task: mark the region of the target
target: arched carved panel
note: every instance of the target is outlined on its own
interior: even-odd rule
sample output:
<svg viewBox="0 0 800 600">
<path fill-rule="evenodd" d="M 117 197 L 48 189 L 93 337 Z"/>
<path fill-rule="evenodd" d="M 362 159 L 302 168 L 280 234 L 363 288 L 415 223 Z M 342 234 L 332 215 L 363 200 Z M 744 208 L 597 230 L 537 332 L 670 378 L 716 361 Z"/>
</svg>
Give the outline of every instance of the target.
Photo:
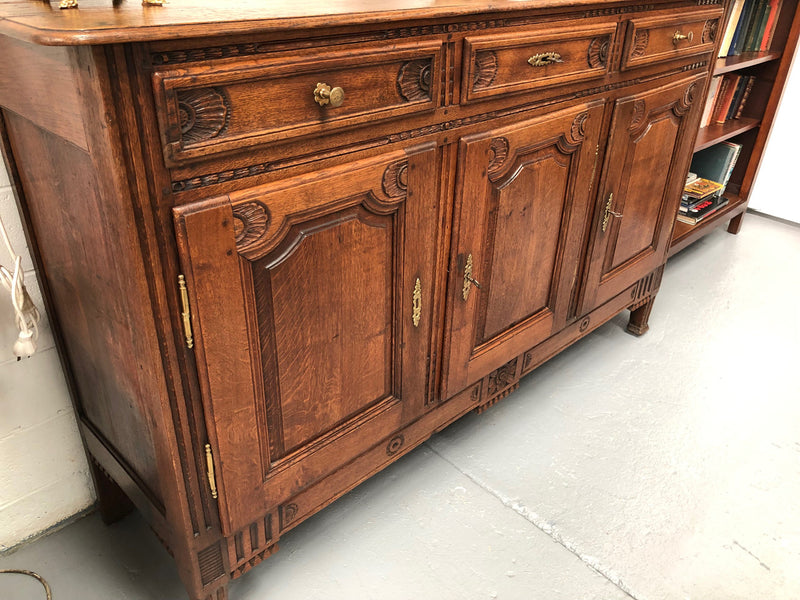
<svg viewBox="0 0 800 600">
<path fill-rule="evenodd" d="M 473 90 L 478 90 L 487 88 L 492 84 L 497 74 L 498 64 L 497 53 L 490 51 L 476 53 L 473 78 Z"/>
<path fill-rule="evenodd" d="M 398 75 L 397 82 L 398 92 L 402 98 L 410 102 L 424 100 L 429 100 L 431 96 L 431 75 L 432 59 L 425 60 L 415 60 L 404 63 L 401 68 Z"/>
<path fill-rule="evenodd" d="M 197 88 L 199 89 L 182 90 L 177 92 L 178 109 L 181 132 L 181 140 L 183 144 L 194 144 L 208 140 L 218 136 L 224 130 L 229 114 L 229 107 L 226 99 L 222 92 L 215 88 Z"/>
</svg>

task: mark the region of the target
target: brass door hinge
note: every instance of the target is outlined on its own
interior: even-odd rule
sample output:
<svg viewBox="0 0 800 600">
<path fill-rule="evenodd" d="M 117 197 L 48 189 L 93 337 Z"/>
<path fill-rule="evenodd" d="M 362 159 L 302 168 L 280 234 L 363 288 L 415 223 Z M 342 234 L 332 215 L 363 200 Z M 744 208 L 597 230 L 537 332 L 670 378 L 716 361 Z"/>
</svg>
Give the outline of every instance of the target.
<svg viewBox="0 0 800 600">
<path fill-rule="evenodd" d="M 182 309 L 181 315 L 186 344 L 189 349 L 193 348 L 193 339 L 191 321 L 191 314 L 190 310 L 188 292 L 184 276 L 181 273 L 178 277 L 179 290 L 181 299 Z"/>
<path fill-rule="evenodd" d="M 205 448 L 207 472 L 207 476 L 212 498 L 217 499 L 218 495 L 216 483 L 214 460 L 210 444 L 205 444 Z"/>
</svg>

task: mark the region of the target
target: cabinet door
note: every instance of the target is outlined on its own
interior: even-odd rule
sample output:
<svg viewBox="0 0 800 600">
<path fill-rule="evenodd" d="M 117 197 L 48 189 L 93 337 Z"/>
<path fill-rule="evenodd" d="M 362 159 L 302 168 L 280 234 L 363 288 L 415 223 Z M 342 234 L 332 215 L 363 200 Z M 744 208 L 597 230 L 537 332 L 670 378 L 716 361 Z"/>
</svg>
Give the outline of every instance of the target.
<svg viewBox="0 0 800 600">
<path fill-rule="evenodd" d="M 273 507 L 385 439 L 423 411 L 430 335 L 432 286 L 437 214 L 436 151 L 430 144 L 408 152 L 401 151 L 174 209 L 180 253 L 191 304 L 194 343 L 210 443 L 216 454 L 221 518 L 226 534 L 247 526 Z M 392 453 L 403 443 L 393 440 Z"/>
<path fill-rule="evenodd" d="M 603 101 L 573 107 L 462 139 L 460 143 L 456 201 L 456 228 L 448 296 L 449 308 L 444 396 L 455 393 L 551 335 L 565 324 L 574 296 L 577 269 L 584 247 L 591 189 L 602 122 Z"/>
<path fill-rule="evenodd" d="M 697 77 L 618 99 L 615 103 L 603 177 L 600 186 L 594 224 L 593 241 L 582 312 L 587 312 L 611 298 L 654 270 L 665 261 L 685 179 L 702 102 L 694 102 L 702 95 L 704 77 Z"/>
</svg>

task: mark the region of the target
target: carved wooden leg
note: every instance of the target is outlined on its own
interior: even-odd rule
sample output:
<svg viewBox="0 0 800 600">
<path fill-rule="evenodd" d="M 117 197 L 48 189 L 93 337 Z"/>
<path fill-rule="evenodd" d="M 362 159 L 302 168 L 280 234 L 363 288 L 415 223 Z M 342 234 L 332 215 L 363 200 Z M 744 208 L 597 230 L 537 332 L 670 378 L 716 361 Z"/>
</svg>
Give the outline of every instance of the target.
<svg viewBox="0 0 800 600">
<path fill-rule="evenodd" d="M 627 330 L 631 333 L 638 336 L 642 335 L 647 332 L 649 328 L 648 321 L 653 304 L 654 296 L 650 296 L 647 300 L 631 311 Z"/>
<path fill-rule="evenodd" d="M 133 510 L 134 506 L 122 490 L 96 462 L 92 457 L 89 462 L 98 500 L 98 510 L 104 523 L 109 525 L 120 520 Z"/>
<path fill-rule="evenodd" d="M 198 600 L 228 600 L 227 583 L 224 587 L 219 588 L 210 595 L 203 597 Z"/>
<path fill-rule="evenodd" d="M 727 232 L 734 235 L 739 233 L 741 228 L 742 221 L 744 216 L 744 212 L 731 219 L 727 228 Z"/>
</svg>

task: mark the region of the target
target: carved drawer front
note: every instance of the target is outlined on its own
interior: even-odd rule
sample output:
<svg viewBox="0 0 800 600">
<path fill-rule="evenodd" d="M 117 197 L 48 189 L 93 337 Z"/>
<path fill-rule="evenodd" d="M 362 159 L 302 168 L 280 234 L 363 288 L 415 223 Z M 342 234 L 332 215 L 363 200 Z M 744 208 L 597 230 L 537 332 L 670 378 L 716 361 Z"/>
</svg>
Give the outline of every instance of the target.
<svg viewBox="0 0 800 600">
<path fill-rule="evenodd" d="M 698 10 L 678 15 L 636 18 L 630 20 L 626 36 L 626 40 L 621 69 L 628 69 L 644 65 L 711 52 L 721 25 L 722 11 L 721 6 L 709 9 Z"/>
<path fill-rule="evenodd" d="M 617 23 L 604 22 L 576 28 L 529 28 L 520 32 L 469 36 L 465 38 L 464 71 L 462 98 L 469 101 L 509 94 L 533 91 L 546 87 L 603 77 L 610 68 L 609 52 L 612 47 Z"/>
<path fill-rule="evenodd" d="M 156 71 L 153 76 L 158 112 L 167 163 L 173 164 L 276 140 L 326 133 L 360 124 L 435 109 L 441 102 L 442 44 L 438 39 L 379 46 L 367 44 L 350 47 L 340 46 L 324 51 L 318 49 L 226 63 Z"/>
<path fill-rule="evenodd" d="M 435 146 L 424 145 L 241 191 L 173 209 L 191 316 L 192 331 L 210 444 L 220 461 L 216 473 L 223 529 L 228 533 L 243 529 L 269 511 L 375 446 L 424 412 L 432 321 L 437 201 L 434 180 L 438 172 Z"/>
</svg>

